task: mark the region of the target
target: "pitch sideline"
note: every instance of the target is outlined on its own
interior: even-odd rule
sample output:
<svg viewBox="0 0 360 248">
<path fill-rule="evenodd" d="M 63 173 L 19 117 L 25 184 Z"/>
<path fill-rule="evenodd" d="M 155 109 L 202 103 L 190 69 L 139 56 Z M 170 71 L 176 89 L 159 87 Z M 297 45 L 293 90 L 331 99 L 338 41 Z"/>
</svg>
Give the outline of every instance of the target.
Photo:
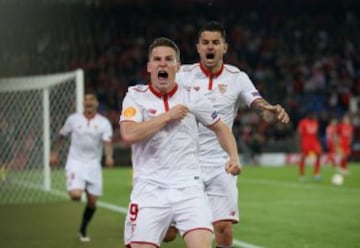
<svg viewBox="0 0 360 248">
<path fill-rule="evenodd" d="M 97 201 L 97 206 L 116 212 L 123 213 L 121 214 L 126 214 L 127 212 L 127 208 L 113 204 L 101 201 Z M 264 247 L 259 246 L 249 243 L 240 240 L 234 239 L 233 242 L 236 247 L 245 248 L 262 248 Z M 68 198 L 68 194 L 62 191 L 58 190 L 51 190 L 46 192 L 64 198 Z M 38 189 L 42 190 L 44 190 L 37 185 L 34 185 L 30 184 L 30 188 Z M 86 200 L 83 196 L 81 200 L 83 202 L 87 201 Z M 19 184 L 23 184 L 25 183 L 21 183 L 17 182 Z M 29 187 L 29 184 L 26 185 Z"/>
</svg>

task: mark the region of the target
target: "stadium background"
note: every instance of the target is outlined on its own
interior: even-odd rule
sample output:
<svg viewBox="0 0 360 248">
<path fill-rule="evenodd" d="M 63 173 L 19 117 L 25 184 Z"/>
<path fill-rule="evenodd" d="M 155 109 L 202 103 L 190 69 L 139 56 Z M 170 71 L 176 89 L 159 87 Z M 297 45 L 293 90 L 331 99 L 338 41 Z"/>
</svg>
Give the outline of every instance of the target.
<svg viewBox="0 0 360 248">
<path fill-rule="evenodd" d="M 235 64 L 247 72 L 265 97 L 275 103 L 282 103 L 290 113 L 293 122 L 287 129 L 282 126 L 267 126 L 245 108 L 240 111 L 234 130 L 239 142 L 243 140 L 248 145 L 252 137 L 264 137 L 263 151 L 291 153 L 298 150 L 295 133 L 298 120 L 310 110 L 317 112 L 321 120 L 321 137 L 324 138 L 324 129 L 329 117 L 351 110 L 356 129 L 353 158 L 358 160 L 359 126 L 358 99 L 360 91 L 359 84 L 359 16 L 360 2 L 356 0 L 345 1 L 275 0 L 204 1 L 200 0 L 186 1 L 129 0 L 123 1 L 65 0 L 0 0 L 0 78 L 55 73 L 81 68 L 85 70 L 86 87 L 95 89 L 101 101 L 101 112 L 110 117 L 117 132 L 121 100 L 128 86 L 148 81 L 144 68 L 148 43 L 155 37 L 162 35 L 171 37 L 181 46 L 183 63 L 197 62 L 195 45 L 198 27 L 207 20 L 216 19 L 225 23 L 230 50 L 225 59 L 227 63 Z M 350 163 L 351 174 L 340 188 L 331 184 L 331 178 L 335 172 L 329 165 L 322 168 L 322 182 L 310 180 L 299 184 L 296 166 L 270 167 L 247 166 L 238 183 L 241 223 L 234 226 L 234 247 L 258 248 L 262 247 L 275 248 L 326 248 L 359 247 L 360 211 L 360 168 L 359 163 Z M 116 138 L 118 168 L 104 169 L 104 194 L 99 203 L 99 208 L 89 231 L 92 239 L 88 245 L 78 242 L 77 229 L 83 205 L 70 203 L 65 191 L 63 169 L 51 170 L 52 186 L 50 192 L 33 187 L 40 177 L 37 168 L 43 165 L 36 159 L 25 162 L 30 166 L 23 170 L 0 170 L 0 247 L 13 248 L 71 247 L 76 248 L 120 247 L 122 243 L 122 230 L 131 187 L 131 169 L 128 165 L 129 149 L 122 144 L 118 131 Z M 161 247 L 168 248 L 185 247 L 179 237 L 175 242 Z M 7 105 L 11 112 L 18 116 L 17 108 Z M 67 101 L 53 99 L 56 103 L 66 105 Z M 2 103 L 7 101 L 1 96 L 0 110 L 4 109 Z M 1 149 L 5 146 L 0 135 Z M 26 141 L 19 146 L 28 146 Z M 23 95 L 14 93 L 17 98 Z M 7 153 L 0 149 L 1 155 Z M 28 130 L 27 126 L 19 128 Z"/>
<path fill-rule="evenodd" d="M 81 68 L 85 69 L 85 87 L 96 91 L 101 103 L 100 112 L 109 117 L 115 129 L 116 159 L 119 164 L 128 164 L 129 148 L 122 143 L 118 125 L 122 99 L 130 85 L 149 82 L 145 67 L 147 59 L 147 46 L 152 39 L 159 36 L 166 36 L 176 41 L 180 47 L 182 63 L 191 63 L 199 61 L 195 48 L 198 28 L 207 20 L 218 20 L 224 23 L 227 31 L 227 38 L 230 48 L 225 58 L 225 62 L 235 65 L 247 72 L 263 96 L 273 103 L 279 103 L 286 107 L 292 119 L 291 126 L 265 124 L 253 113 L 243 107 L 239 113 L 234 126 L 234 133 L 245 156 L 253 149 L 259 149 L 263 152 L 297 153 L 298 149 L 295 130 L 299 119 L 310 111 L 316 112 L 320 120 L 320 138 L 325 145 L 325 128 L 331 116 L 340 116 L 347 111 L 351 111 L 355 128 L 354 150 L 352 159 L 358 160 L 360 148 L 360 121 L 358 111 L 360 88 L 359 18 L 360 2 L 355 0 L 333 0 L 327 1 L 295 0 L 290 2 L 279 0 L 270 1 L 260 0 L 223 1 L 189 0 L 160 1 L 120 0 L 107 1 L 93 0 L 32 0 L 28 1 L 14 0 L 0 0 L 0 77 L 8 77 L 55 73 Z"/>
</svg>

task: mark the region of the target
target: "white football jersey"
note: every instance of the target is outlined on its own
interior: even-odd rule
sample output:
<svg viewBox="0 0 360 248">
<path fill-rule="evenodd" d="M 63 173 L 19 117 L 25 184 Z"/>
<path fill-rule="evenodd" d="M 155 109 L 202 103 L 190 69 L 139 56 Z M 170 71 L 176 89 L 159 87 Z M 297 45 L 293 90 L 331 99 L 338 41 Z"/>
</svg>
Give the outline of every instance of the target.
<svg viewBox="0 0 360 248">
<path fill-rule="evenodd" d="M 68 117 L 64 125 L 60 131 L 60 134 L 64 136 L 71 134 L 71 142 L 68 156 L 68 160 L 72 160 L 72 159 L 86 163 L 90 165 L 95 164 L 100 164 L 102 156 L 103 150 L 103 141 L 112 141 L 112 127 L 108 119 L 103 116 L 97 113 L 93 118 L 89 119 L 82 113 L 74 113 Z"/>
<path fill-rule="evenodd" d="M 208 99 L 197 92 L 193 90 L 182 87 L 175 86 L 173 90 L 164 96 L 159 94 L 149 85 L 138 85 L 129 88 L 127 93 L 123 101 L 123 110 L 120 118 L 120 122 L 129 121 L 140 122 L 148 120 L 165 112 L 176 105 L 181 104 L 187 106 L 190 111 L 181 121 L 170 123 L 165 127 L 148 139 L 132 145 L 132 154 L 133 174 L 135 183 L 139 179 L 162 187 L 179 188 L 202 184 L 200 176 L 200 168 L 198 160 L 198 121 L 205 126 L 210 126 L 216 123 L 219 119 L 218 115 Z"/>
<path fill-rule="evenodd" d="M 233 123 L 238 111 L 240 104 L 245 103 L 248 107 L 255 100 L 262 97 L 259 93 L 246 73 L 233 66 L 224 64 L 218 73 L 212 74 L 199 63 L 196 63 L 191 65 L 182 65 L 179 72 L 176 76 L 176 81 L 179 85 L 183 85 L 186 87 L 190 87 L 208 97 L 217 111 L 222 120 L 232 129 Z M 199 129 L 200 149 L 199 158 L 201 166 L 224 166 L 228 160 L 228 156 L 219 143 L 216 135 L 207 128 L 200 126 Z"/>
</svg>

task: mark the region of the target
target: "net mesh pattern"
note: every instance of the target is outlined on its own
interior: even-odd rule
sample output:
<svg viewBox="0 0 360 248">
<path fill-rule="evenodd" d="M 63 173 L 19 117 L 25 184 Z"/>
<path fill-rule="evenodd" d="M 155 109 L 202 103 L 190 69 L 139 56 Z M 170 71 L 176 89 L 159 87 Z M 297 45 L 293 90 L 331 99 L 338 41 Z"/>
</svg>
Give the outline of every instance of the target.
<svg viewBox="0 0 360 248">
<path fill-rule="evenodd" d="M 51 170 L 50 185 L 50 190 L 44 187 L 45 177 L 44 168 L 45 164 L 44 157 L 44 98 L 43 89 L 30 90 L 2 91 L 0 86 L 0 197 L 0 204 L 6 204 L 44 202 L 54 201 L 62 199 L 66 196 L 65 179 L 64 169 L 69 143 L 67 140 L 59 155 L 59 165 Z M 76 111 L 76 93 L 75 74 L 73 79 L 67 80 L 59 83 L 49 88 L 50 136 L 51 144 L 58 134 L 68 115 Z"/>
</svg>

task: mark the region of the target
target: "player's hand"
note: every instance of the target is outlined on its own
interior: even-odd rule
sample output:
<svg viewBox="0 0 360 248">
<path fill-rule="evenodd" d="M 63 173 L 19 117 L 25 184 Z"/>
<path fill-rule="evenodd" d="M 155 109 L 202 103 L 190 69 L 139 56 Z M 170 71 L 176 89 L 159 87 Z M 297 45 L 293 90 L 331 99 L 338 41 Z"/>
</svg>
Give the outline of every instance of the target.
<svg viewBox="0 0 360 248">
<path fill-rule="evenodd" d="M 185 105 L 178 104 L 170 109 L 167 113 L 169 114 L 170 120 L 171 121 L 176 121 L 181 120 L 185 117 L 189 110 L 188 107 L 184 106 Z"/>
<path fill-rule="evenodd" d="M 277 104 L 278 105 L 266 105 L 262 106 L 263 110 L 263 118 L 266 122 L 270 123 L 276 120 L 284 124 L 288 124 L 290 120 L 288 113 L 286 111 L 281 105 Z"/>
<path fill-rule="evenodd" d="M 225 168 L 225 170 L 226 172 L 231 174 L 235 176 L 241 174 L 242 170 L 242 167 L 239 161 L 237 160 L 230 160 L 226 163 Z"/>
<path fill-rule="evenodd" d="M 55 167 L 58 163 L 58 154 L 54 152 L 51 152 L 50 155 L 50 162 L 49 160 L 50 166 Z"/>
<path fill-rule="evenodd" d="M 105 160 L 105 165 L 108 167 L 113 167 L 114 165 L 114 161 L 113 157 L 107 157 Z"/>
</svg>

